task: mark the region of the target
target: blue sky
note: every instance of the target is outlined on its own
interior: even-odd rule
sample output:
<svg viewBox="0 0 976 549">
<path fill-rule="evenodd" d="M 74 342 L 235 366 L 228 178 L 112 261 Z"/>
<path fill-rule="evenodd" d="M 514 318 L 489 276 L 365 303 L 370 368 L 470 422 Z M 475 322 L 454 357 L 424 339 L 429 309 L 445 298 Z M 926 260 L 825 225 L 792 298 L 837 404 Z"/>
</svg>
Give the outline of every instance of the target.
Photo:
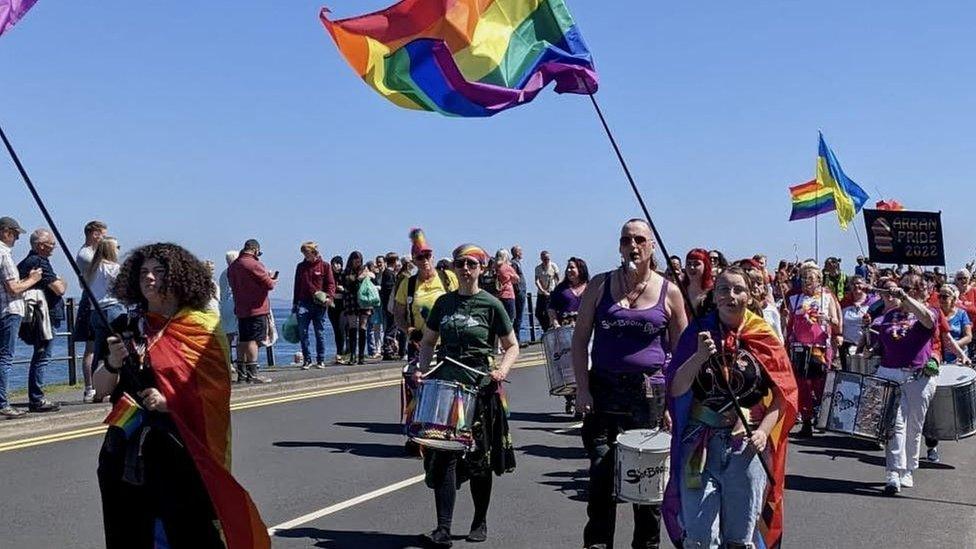
<svg viewBox="0 0 976 549">
<path fill-rule="evenodd" d="M 72 246 L 78 248 L 85 220 L 104 218 L 126 248 L 156 240 L 176 240 L 203 257 L 217 259 L 252 236 L 264 243 L 266 264 L 290 275 L 303 239 L 318 240 L 328 255 L 408 249 L 407 229 L 420 224 L 440 256 L 465 240 L 493 249 L 520 242 L 533 260 L 546 247 L 561 264 L 570 254 L 585 257 L 597 269 L 616 263 L 616 233 L 622 221 L 640 212 L 586 97 L 542 93 L 533 104 L 486 119 L 453 119 L 394 107 L 367 88 L 343 61 L 316 17 L 321 1 L 164 3 L 106 0 L 96 3 L 41 0 L 20 24 L 0 39 L 0 119 Z M 718 247 L 734 258 L 762 251 L 774 258 L 813 255 L 813 220 L 789 223 L 788 185 L 808 181 L 814 173 L 819 128 L 849 174 L 875 199 L 896 197 L 911 209 L 943 210 L 950 269 L 974 256 L 972 160 L 975 156 L 976 8 L 965 2 L 918 3 L 784 2 L 662 2 L 566 0 L 593 53 L 602 82 L 598 96 L 670 250 L 682 253 L 692 246 Z M 43 223 L 9 160 L 0 160 L 4 215 L 13 215 L 30 229 Z M 841 254 L 848 269 L 859 249 L 853 233 L 840 231 L 833 215 L 820 218 L 820 257 Z M 328 4 L 340 18 L 387 6 L 379 0 L 334 0 Z M 289 275 L 276 297 L 289 298 Z"/>
</svg>

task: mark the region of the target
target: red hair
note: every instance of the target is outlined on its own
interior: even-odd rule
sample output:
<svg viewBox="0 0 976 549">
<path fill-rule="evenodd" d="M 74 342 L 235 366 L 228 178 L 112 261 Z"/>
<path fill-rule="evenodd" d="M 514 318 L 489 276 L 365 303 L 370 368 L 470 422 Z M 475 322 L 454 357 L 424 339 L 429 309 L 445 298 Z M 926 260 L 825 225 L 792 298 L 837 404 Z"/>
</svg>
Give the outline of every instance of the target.
<svg viewBox="0 0 976 549">
<path fill-rule="evenodd" d="M 685 263 L 693 259 L 700 260 L 703 264 L 703 269 L 701 281 L 702 290 L 710 290 L 714 285 L 714 279 L 711 262 L 709 258 L 709 253 L 707 250 L 700 248 L 696 248 L 691 250 L 687 253 Z"/>
</svg>

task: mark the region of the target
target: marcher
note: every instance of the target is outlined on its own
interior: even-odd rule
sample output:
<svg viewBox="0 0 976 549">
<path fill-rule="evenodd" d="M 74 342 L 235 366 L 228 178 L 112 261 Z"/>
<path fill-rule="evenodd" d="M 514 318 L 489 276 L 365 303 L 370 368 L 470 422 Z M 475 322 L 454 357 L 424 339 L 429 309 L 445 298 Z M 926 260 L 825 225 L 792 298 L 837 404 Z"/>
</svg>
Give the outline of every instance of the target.
<svg viewBox="0 0 976 549">
<path fill-rule="evenodd" d="M 551 257 L 548 251 L 543 250 L 540 254 L 540 264 L 535 267 L 534 278 L 537 293 L 536 297 L 535 314 L 537 320 L 543 332 L 548 331 L 550 325 L 548 316 L 549 300 L 550 295 L 560 280 L 560 274 L 557 266 L 551 261 Z"/>
<path fill-rule="evenodd" d="M 259 241 L 250 238 L 245 243 L 238 257 L 229 267 L 228 276 L 235 302 L 235 314 L 238 320 L 238 342 L 237 367 L 239 374 L 243 372 L 244 382 L 255 383 L 270 383 L 271 379 L 257 374 L 259 344 L 268 338 L 270 308 L 269 293 L 276 286 L 278 272 L 270 273 L 259 260 L 261 253 Z"/>
<path fill-rule="evenodd" d="M 713 305 L 709 296 L 714 283 L 713 263 L 707 250 L 700 248 L 696 248 L 689 251 L 686 256 L 683 283 L 690 302 L 694 308 L 694 312 L 686 309 L 687 316 L 704 316 Z"/>
<path fill-rule="evenodd" d="M 842 272 L 841 267 L 841 259 L 834 257 L 828 257 L 825 261 L 823 272 L 823 285 L 831 291 L 839 302 L 844 299 L 847 286 L 847 275 Z"/>
<path fill-rule="evenodd" d="M 884 283 L 882 295 L 885 306 L 883 315 L 872 323 L 872 328 L 877 334 L 874 350 L 881 355 L 881 364 L 875 375 L 898 383 L 902 389 L 893 433 L 886 443 L 885 495 L 895 495 L 903 488 L 914 487 L 913 473 L 917 468 L 923 425 L 929 402 L 936 390 L 935 379 L 924 370 L 932 356 L 932 337 L 936 327 L 936 313 L 923 303 L 911 297 L 908 293 L 923 281 L 917 274 L 907 274 L 898 281 L 889 280 Z"/>
<path fill-rule="evenodd" d="M 92 377 L 94 353 L 94 335 L 91 316 L 92 314 L 91 301 L 87 294 L 83 292 L 79 305 L 72 335 L 75 341 L 84 342 L 82 368 L 85 387 L 83 397 L 83 402 L 92 402 L 95 393 L 92 384 Z M 92 220 L 85 225 L 84 229 L 85 243 L 78 251 L 75 259 L 82 276 L 87 272 L 95 253 L 96 244 L 107 234 L 108 227 L 104 222 L 97 220 Z"/>
<path fill-rule="evenodd" d="M 458 281 L 455 272 L 439 272 L 434 267 L 433 256 L 434 252 L 421 229 L 416 228 L 409 231 L 412 244 L 411 256 L 417 271 L 415 275 L 403 277 L 398 284 L 394 298 L 395 302 L 394 315 L 397 325 L 408 337 L 406 353 L 408 361 L 412 361 L 416 358 L 428 314 L 439 297 L 458 288 Z"/>
<path fill-rule="evenodd" d="M 813 435 L 813 421 L 816 409 L 820 404 L 823 394 L 827 370 L 831 368 L 837 346 L 841 341 L 842 330 L 839 304 L 833 294 L 822 286 L 822 274 L 816 263 L 805 263 L 800 270 L 802 289 L 800 293 L 791 296 L 784 301 L 784 314 L 787 320 L 786 339 L 791 361 L 797 380 L 799 395 L 799 410 L 803 421 L 798 437 L 809 437 Z"/>
<path fill-rule="evenodd" d="M 841 302 L 842 330 L 843 341 L 839 348 L 841 366 L 843 370 L 849 370 L 850 357 L 861 347 L 865 341 L 864 334 L 865 318 L 870 318 L 868 311 L 872 304 L 879 299 L 875 294 L 869 292 L 869 287 L 867 283 L 862 277 L 855 275 L 849 279 L 849 290 L 845 292 L 845 299 Z"/>
<path fill-rule="evenodd" d="M 691 323 L 681 337 L 667 373 L 673 427 L 670 474 L 664 505 L 664 518 L 674 545 L 687 548 L 732 548 L 779 547 L 782 538 L 787 435 L 796 419 L 797 389 L 785 348 L 763 319 L 748 309 L 756 294 L 751 277 L 740 267 L 727 267 L 717 277 L 714 295 L 717 311 Z M 731 388 L 741 407 L 746 408 L 752 434 L 748 438 L 728 392 Z M 773 475 L 771 486 L 759 458 L 765 456 Z M 737 380 L 733 390 L 729 378 Z"/>
<path fill-rule="evenodd" d="M 114 336 L 109 339 L 109 359 L 93 374 L 98 396 L 110 396 L 115 407 L 106 420 L 109 425 L 98 458 L 98 480 L 101 493 L 106 548 L 149 549 L 156 547 L 256 549 L 271 547 L 267 530 L 247 492 L 233 479 L 230 470 L 230 391 L 229 358 L 220 339 L 219 315 L 205 309 L 214 291 L 211 276 L 204 264 L 183 248 L 172 244 L 154 244 L 133 250 L 119 272 L 112 293 L 134 309 L 141 335 L 126 343 Z"/>
<path fill-rule="evenodd" d="M 315 367 L 321 369 L 325 367 L 324 319 L 329 306 L 334 298 L 336 285 L 331 266 L 323 261 L 315 241 L 305 241 L 299 247 L 304 259 L 296 265 L 294 281 L 292 312 L 297 315 L 299 336 L 303 359 L 300 368 L 307 371 L 313 364 L 309 338 L 309 329 L 311 324 L 315 339 Z"/>
<path fill-rule="evenodd" d="M 36 229 L 30 236 L 31 252 L 17 265 L 18 273 L 21 279 L 28 279 L 33 269 L 41 269 L 42 275 L 38 281 L 24 292 L 26 314 L 32 305 L 27 294 L 36 293 L 38 298 L 33 312 L 36 317 L 34 324 L 46 324 L 46 333 L 38 333 L 34 330 L 32 342 L 33 351 L 28 372 L 28 409 L 32 412 L 48 412 L 60 410 L 60 405 L 45 398 L 43 387 L 46 367 L 50 364 L 52 346 L 55 335 L 65 318 L 65 309 L 63 297 L 67 289 L 67 282 L 54 272 L 50 259 L 57 245 L 54 235 L 46 229 Z"/>
<path fill-rule="evenodd" d="M 589 281 L 589 273 L 587 264 L 582 258 L 572 257 L 566 262 L 565 277 L 555 288 L 550 297 L 548 313 L 551 327 L 568 326 L 575 326 L 576 321 L 583 294 Z M 565 395 L 565 412 L 573 416 L 577 415 L 575 394 Z"/>
<path fill-rule="evenodd" d="M 613 472 L 616 454 L 615 443 L 618 435 L 630 429 L 649 428 L 663 425 L 663 410 L 648 403 L 647 387 L 654 384 L 663 395 L 663 368 L 672 347 L 687 324 L 684 306 L 679 288 L 657 273 L 653 256 L 654 245 L 649 224 L 641 219 L 632 219 L 622 226 L 618 248 L 623 264 L 619 269 L 595 276 L 584 292 L 578 314 L 572 344 L 572 357 L 577 386 L 577 410 L 584 414 L 582 440 L 590 461 L 587 512 L 588 520 L 583 533 L 583 545 L 587 548 L 608 548 L 613 546 L 616 515 L 616 500 L 613 494 Z M 634 525 L 632 548 L 658 548 L 660 540 L 660 507 L 656 505 L 633 505 Z"/>
<path fill-rule="evenodd" d="M 504 392 L 502 385 L 519 354 L 519 347 L 508 315 L 501 303 L 478 287 L 479 274 L 488 261 L 487 253 L 477 245 L 465 244 L 453 250 L 453 265 L 460 285 L 459 289 L 440 296 L 427 317 L 420 349 L 419 369 L 414 375 L 415 382 L 420 382 L 433 358 L 435 344 L 440 341 L 437 357 L 443 364 L 427 374 L 427 378 L 457 382 L 477 391 L 473 427 L 474 449 L 467 453 L 434 449 L 423 452 L 427 486 L 434 490 L 438 526 L 424 537 L 427 542 L 438 547 L 452 546 L 451 532 L 457 488 L 466 480 L 470 480 L 474 512 L 467 542 L 484 542 L 487 538 L 487 518 L 492 486 L 492 473 L 499 476 L 515 469 L 515 457 L 507 420 L 507 412 L 503 406 Z M 505 352 L 493 368 L 492 360 L 497 339 Z M 465 368 L 458 367 L 447 358 L 464 364 Z"/>
</svg>

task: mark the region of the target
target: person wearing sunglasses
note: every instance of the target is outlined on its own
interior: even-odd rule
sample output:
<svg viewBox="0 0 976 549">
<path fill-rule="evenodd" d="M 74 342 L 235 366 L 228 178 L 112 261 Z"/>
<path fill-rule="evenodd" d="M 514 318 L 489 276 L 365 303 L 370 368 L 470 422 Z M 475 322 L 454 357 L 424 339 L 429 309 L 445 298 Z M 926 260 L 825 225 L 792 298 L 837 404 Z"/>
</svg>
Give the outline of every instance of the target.
<svg viewBox="0 0 976 549">
<path fill-rule="evenodd" d="M 880 354 L 881 364 L 875 375 L 901 384 L 901 394 L 893 432 L 886 444 L 886 466 L 884 494 L 891 497 L 904 488 L 914 487 L 913 471 L 917 469 L 923 425 L 929 402 L 935 393 L 936 385 L 934 377 L 925 374 L 926 367 L 933 355 L 932 342 L 936 330 L 937 312 L 909 294 L 924 283 L 919 275 L 908 273 L 897 282 L 890 280 L 885 282 L 881 293 L 884 304 L 884 313 L 872 323 L 872 330 L 876 335 L 873 352 Z"/>
<path fill-rule="evenodd" d="M 456 382 L 477 391 L 474 416 L 469 422 L 473 427 L 474 449 L 468 452 L 428 449 L 423 452 L 427 486 L 433 489 L 437 518 L 437 528 L 423 536 L 425 543 L 439 547 L 452 546 L 451 530 L 458 480 L 469 479 L 474 508 L 474 514 L 467 542 L 484 542 L 487 538 L 487 514 L 492 490 L 492 474 L 499 476 L 515 469 L 515 457 L 508 425 L 502 385 L 519 354 L 519 347 L 509 315 L 500 301 L 479 287 L 479 276 L 487 263 L 489 254 L 474 244 L 463 244 L 453 251 L 453 267 L 459 283 L 458 289 L 438 297 L 427 317 L 420 346 L 418 369 L 412 376 L 417 384 L 425 377 Z M 501 357 L 494 365 L 492 359 L 497 340 L 504 351 Z M 437 357 L 438 367 L 430 368 L 438 341 Z"/>
<path fill-rule="evenodd" d="M 613 472 L 616 455 L 615 443 L 617 436 L 627 430 L 667 426 L 656 400 L 648 401 L 648 387 L 655 386 L 663 398 L 663 367 L 674 343 L 688 324 L 679 287 L 657 272 L 650 226 L 644 219 L 630 219 L 621 229 L 617 248 L 622 260 L 621 268 L 594 276 L 583 294 L 572 342 L 572 357 L 577 386 L 577 410 L 583 414 L 582 440 L 590 461 L 587 512 L 588 520 L 583 533 L 583 547 L 612 547 L 616 520 L 616 500 L 613 493 Z M 633 547 L 657 547 L 660 542 L 660 505 L 634 505 Z"/>
<path fill-rule="evenodd" d="M 709 253 L 709 258 L 713 272 L 716 277 L 724 269 L 728 267 L 729 263 L 723 253 L 717 250 L 711 250 Z"/>
<path fill-rule="evenodd" d="M 412 264 L 416 267 L 416 273 L 403 279 L 398 285 L 395 295 L 394 315 L 397 325 L 407 336 L 407 359 L 411 362 L 416 359 L 427 317 L 439 297 L 458 288 L 458 279 L 452 270 L 440 271 L 435 268 L 436 263 L 433 258 L 434 251 L 428 242 L 422 229 L 415 228 L 410 231 Z"/>
</svg>

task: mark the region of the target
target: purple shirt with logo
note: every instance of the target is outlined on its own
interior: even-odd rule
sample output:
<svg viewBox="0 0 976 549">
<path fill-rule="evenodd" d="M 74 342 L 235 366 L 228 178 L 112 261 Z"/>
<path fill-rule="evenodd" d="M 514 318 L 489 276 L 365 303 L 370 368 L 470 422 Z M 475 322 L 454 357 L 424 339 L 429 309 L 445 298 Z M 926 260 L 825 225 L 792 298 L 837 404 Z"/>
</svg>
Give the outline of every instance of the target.
<svg viewBox="0 0 976 549">
<path fill-rule="evenodd" d="M 899 369 L 919 369 L 923 367 L 932 355 L 932 337 L 934 333 L 934 328 L 927 328 L 920 322 L 914 314 L 895 309 L 885 313 L 872 323 L 872 329 L 878 333 L 876 337 L 881 356 L 881 366 Z"/>
</svg>

